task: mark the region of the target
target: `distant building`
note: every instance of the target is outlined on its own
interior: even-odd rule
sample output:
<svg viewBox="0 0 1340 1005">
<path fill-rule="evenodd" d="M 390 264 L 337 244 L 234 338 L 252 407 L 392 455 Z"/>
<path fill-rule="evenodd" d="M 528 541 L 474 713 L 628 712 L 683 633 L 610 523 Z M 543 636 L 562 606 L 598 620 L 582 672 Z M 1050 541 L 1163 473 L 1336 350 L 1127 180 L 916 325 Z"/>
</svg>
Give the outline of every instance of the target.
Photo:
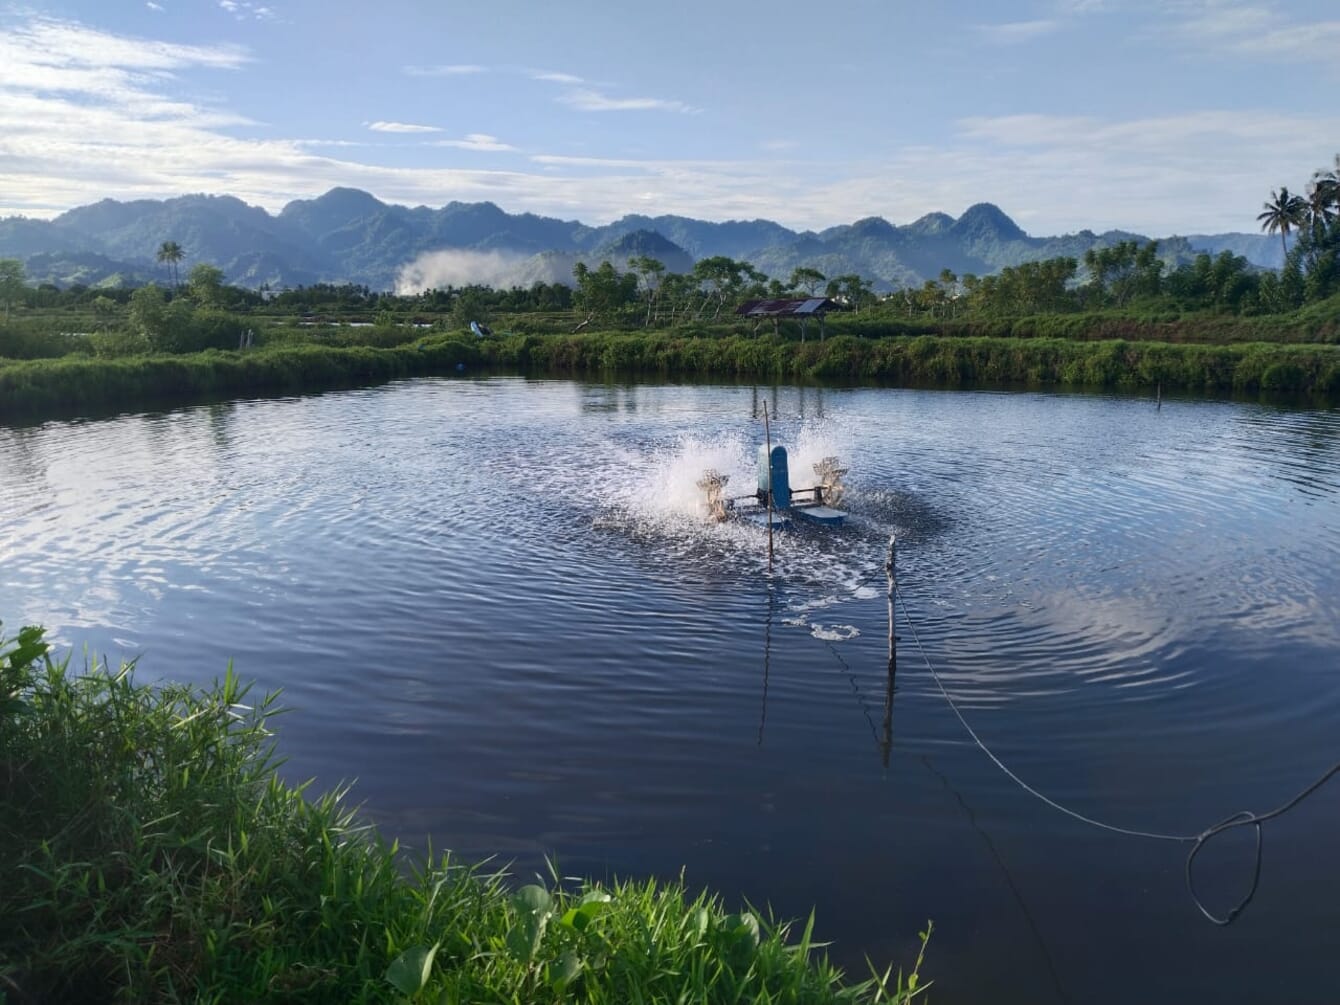
<svg viewBox="0 0 1340 1005">
<path fill-rule="evenodd" d="M 772 319 L 775 333 L 779 331 L 781 319 L 794 319 L 800 322 L 802 342 L 806 335 L 808 322 L 812 318 L 818 318 L 821 341 L 825 334 L 825 315 L 831 311 L 845 309 L 842 304 L 828 297 L 794 298 L 778 298 L 747 301 L 735 310 L 738 316 L 756 319 L 760 324 L 763 319 Z"/>
</svg>

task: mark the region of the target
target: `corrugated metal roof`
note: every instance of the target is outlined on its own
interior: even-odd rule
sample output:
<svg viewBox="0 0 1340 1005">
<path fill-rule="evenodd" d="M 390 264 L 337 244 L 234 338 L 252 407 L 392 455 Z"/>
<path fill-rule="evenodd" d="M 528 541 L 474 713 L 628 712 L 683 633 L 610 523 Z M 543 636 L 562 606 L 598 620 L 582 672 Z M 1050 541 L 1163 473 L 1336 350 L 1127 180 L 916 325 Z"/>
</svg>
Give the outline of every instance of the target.
<svg viewBox="0 0 1340 1005">
<path fill-rule="evenodd" d="M 736 310 L 737 315 L 759 317 L 814 316 L 835 309 L 841 309 L 839 304 L 826 297 L 799 299 L 781 298 L 747 301 Z"/>
</svg>

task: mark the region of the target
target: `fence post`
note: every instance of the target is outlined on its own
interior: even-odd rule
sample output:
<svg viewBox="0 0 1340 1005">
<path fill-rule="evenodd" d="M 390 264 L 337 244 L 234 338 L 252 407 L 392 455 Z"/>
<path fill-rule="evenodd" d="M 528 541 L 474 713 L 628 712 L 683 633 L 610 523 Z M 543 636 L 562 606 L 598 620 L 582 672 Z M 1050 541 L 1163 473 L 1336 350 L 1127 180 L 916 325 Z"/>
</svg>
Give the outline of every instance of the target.
<svg viewBox="0 0 1340 1005">
<path fill-rule="evenodd" d="M 887 581 L 888 617 L 888 663 L 883 725 L 882 751 L 884 767 L 888 768 L 889 756 L 892 744 L 892 710 L 896 671 L 895 597 L 896 589 L 896 535 L 891 535 L 885 566 Z"/>
</svg>

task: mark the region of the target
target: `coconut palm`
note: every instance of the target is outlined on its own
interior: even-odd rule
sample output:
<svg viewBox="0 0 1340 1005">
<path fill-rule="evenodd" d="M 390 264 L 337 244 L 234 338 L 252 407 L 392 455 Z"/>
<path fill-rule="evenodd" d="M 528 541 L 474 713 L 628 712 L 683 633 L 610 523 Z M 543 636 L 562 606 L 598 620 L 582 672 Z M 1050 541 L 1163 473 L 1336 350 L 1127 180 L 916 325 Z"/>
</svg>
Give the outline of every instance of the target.
<svg viewBox="0 0 1340 1005">
<path fill-rule="evenodd" d="M 161 263 L 168 263 L 170 266 L 174 289 L 179 286 L 178 271 L 177 265 L 183 259 L 183 252 L 181 246 L 176 241 L 164 241 L 160 246 L 157 253 L 157 261 Z"/>
<path fill-rule="evenodd" d="M 1320 218 L 1320 222 L 1325 223 L 1340 214 L 1340 154 L 1337 154 L 1334 170 L 1321 169 L 1314 173 L 1308 192 L 1310 208 L 1314 223 Z"/>
<path fill-rule="evenodd" d="M 1307 196 L 1309 221 L 1315 224 L 1319 223 L 1323 224 L 1327 223 L 1337 215 L 1338 209 L 1334 182 L 1318 179 L 1308 185 Z"/>
<path fill-rule="evenodd" d="M 1281 187 L 1277 192 L 1272 190 L 1271 201 L 1264 204 L 1264 212 L 1260 213 L 1257 218 L 1262 224 L 1262 229 L 1269 234 L 1279 231 L 1286 259 L 1287 249 L 1286 237 L 1290 230 L 1301 226 L 1306 222 L 1309 206 L 1308 202 L 1301 196 L 1290 193 L 1286 187 Z"/>
</svg>

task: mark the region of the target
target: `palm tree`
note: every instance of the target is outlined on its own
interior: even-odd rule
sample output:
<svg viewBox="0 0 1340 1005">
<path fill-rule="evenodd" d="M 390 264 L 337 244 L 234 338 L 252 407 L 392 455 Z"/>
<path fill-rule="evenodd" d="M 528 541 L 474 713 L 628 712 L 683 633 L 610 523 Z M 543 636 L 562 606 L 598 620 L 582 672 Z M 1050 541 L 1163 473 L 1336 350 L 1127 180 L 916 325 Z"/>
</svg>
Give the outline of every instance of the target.
<svg viewBox="0 0 1340 1005">
<path fill-rule="evenodd" d="M 1338 208 L 1337 203 L 1336 182 L 1325 179 L 1317 178 L 1309 185 L 1307 198 L 1309 213 L 1309 220 L 1314 223 L 1327 223 L 1337 215 Z"/>
<path fill-rule="evenodd" d="M 1322 169 L 1315 172 L 1308 190 L 1310 208 L 1315 223 L 1319 217 L 1322 223 L 1326 223 L 1340 213 L 1340 154 L 1336 154 L 1335 169 L 1328 170 Z"/>
<path fill-rule="evenodd" d="M 177 264 L 183 259 L 183 252 L 181 246 L 176 241 L 164 241 L 157 252 L 157 262 L 170 264 L 174 290 L 179 285 Z"/>
<path fill-rule="evenodd" d="M 1278 192 L 1272 191 L 1272 201 L 1264 204 L 1264 212 L 1260 213 L 1257 218 L 1262 224 L 1262 229 L 1269 234 L 1280 232 L 1285 257 L 1287 260 L 1287 250 L 1286 237 L 1290 230 L 1301 226 L 1306 222 L 1309 206 L 1308 202 L 1303 197 L 1289 193 L 1287 187 L 1282 187 Z"/>
</svg>

